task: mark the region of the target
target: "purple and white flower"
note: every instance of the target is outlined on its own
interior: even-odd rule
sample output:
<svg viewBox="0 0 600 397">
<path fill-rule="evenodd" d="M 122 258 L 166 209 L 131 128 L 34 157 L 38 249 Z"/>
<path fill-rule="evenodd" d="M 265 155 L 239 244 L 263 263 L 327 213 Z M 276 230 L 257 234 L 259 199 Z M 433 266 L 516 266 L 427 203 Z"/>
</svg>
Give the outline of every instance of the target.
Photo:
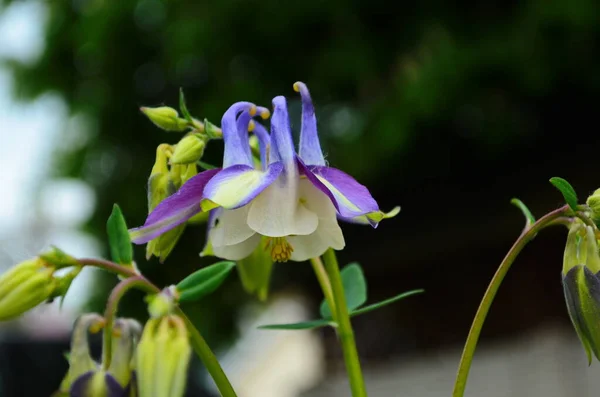
<svg viewBox="0 0 600 397">
<path fill-rule="evenodd" d="M 321 255 L 329 248 L 339 250 L 345 247 L 344 237 L 338 223 L 338 218 L 352 222 L 371 224 L 374 228 L 382 219 L 396 215 L 398 208 L 387 214 L 382 213 L 367 188 L 345 173 L 326 165 L 318 137 L 314 108 L 307 86 L 299 81 L 293 87 L 302 97 L 302 122 L 298 155 L 294 147 L 285 97 L 274 97 L 270 135 L 260 123 L 255 123 L 251 118 L 257 114 L 268 117 L 268 111 L 247 102 L 234 103 L 224 114 L 221 125 L 225 145 L 223 168 L 205 171 L 192 178 L 176 193 L 161 202 L 148 217 L 143 227 L 130 230 L 133 242 L 143 244 L 184 222 L 201 211 L 210 211 L 208 247 L 204 251 L 229 260 L 238 260 L 247 257 L 263 242 L 262 247 L 270 251 L 273 260 L 282 262 L 287 260 L 302 261 Z M 248 138 L 248 130 L 253 131 L 259 141 L 261 166 L 255 168 Z"/>
</svg>

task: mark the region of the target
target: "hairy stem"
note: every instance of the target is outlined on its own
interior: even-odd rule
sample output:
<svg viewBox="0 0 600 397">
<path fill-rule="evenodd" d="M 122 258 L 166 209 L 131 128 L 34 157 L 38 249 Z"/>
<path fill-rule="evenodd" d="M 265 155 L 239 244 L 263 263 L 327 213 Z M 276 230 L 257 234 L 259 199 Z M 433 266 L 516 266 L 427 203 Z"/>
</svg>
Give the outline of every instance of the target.
<svg viewBox="0 0 600 397">
<path fill-rule="evenodd" d="M 536 235 L 539 231 L 548 226 L 555 224 L 565 224 L 566 221 L 564 216 L 572 212 L 568 206 L 564 206 L 547 214 L 531 225 L 527 224 L 521 234 L 515 242 L 499 266 L 490 283 L 482 299 L 473 321 L 465 344 L 459 365 L 453 393 L 453 397 L 463 397 L 469 372 L 480 334 L 487 315 L 498 290 L 506 274 L 517 257 L 522 250 Z"/>
<path fill-rule="evenodd" d="M 353 331 L 351 324 L 346 302 L 340 271 L 335 253 L 330 247 L 323 256 L 328 275 L 331 282 L 333 297 L 335 303 L 338 328 L 337 329 L 342 349 L 353 397 L 366 397 L 367 395 Z"/>
</svg>

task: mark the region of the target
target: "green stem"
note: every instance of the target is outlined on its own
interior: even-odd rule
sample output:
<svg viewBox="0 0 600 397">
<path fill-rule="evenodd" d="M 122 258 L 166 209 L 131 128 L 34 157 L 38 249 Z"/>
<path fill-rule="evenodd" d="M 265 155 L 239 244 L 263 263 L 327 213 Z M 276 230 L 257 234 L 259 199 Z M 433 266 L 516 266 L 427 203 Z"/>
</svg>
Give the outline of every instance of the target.
<svg viewBox="0 0 600 397">
<path fill-rule="evenodd" d="M 122 281 L 113 289 L 106 308 L 105 317 L 106 322 L 104 332 L 105 341 L 103 344 L 103 355 L 106 369 L 110 364 L 112 352 L 110 348 L 112 337 L 112 326 L 117 309 L 118 303 L 127 290 L 131 288 L 137 287 L 151 293 L 159 293 L 160 289 L 142 276 L 137 274 L 131 269 L 122 266 L 116 263 L 102 259 L 82 258 L 77 261 L 84 266 L 93 266 L 116 274 L 127 278 Z M 204 364 L 215 383 L 218 389 L 223 397 L 237 397 L 235 392 L 214 354 L 198 330 L 180 308 L 175 307 L 177 314 L 183 318 L 190 334 L 190 339 L 195 352 Z"/>
<path fill-rule="evenodd" d="M 337 311 L 330 280 L 324 267 L 323 263 L 319 257 L 310 259 L 311 264 L 313 268 L 318 281 L 321 287 L 322 291 L 331 311 L 334 322 L 336 322 L 337 317 L 336 312 Z"/>
<path fill-rule="evenodd" d="M 499 266 L 490 283 L 482 299 L 471 326 L 463 351 L 458 370 L 453 393 L 453 397 L 463 397 L 469 372 L 480 334 L 487 315 L 498 290 L 506 274 L 517 257 L 522 250 L 536 235 L 539 231 L 548 226 L 555 224 L 564 224 L 565 220 L 563 216 L 572 212 L 568 206 L 564 206 L 547 214 L 531 225 L 527 224 L 520 236 L 515 242 Z"/>
<path fill-rule="evenodd" d="M 330 247 L 323 256 L 326 268 L 330 279 L 337 316 L 338 331 L 351 389 L 353 397 L 366 397 L 367 395 L 354 336 L 347 307 L 341 276 L 335 252 Z"/>
<path fill-rule="evenodd" d="M 107 302 L 104 317 L 105 320 L 103 344 L 103 357 L 102 361 L 104 370 L 108 370 L 112 360 L 112 340 L 114 323 L 118 308 L 119 302 L 128 291 L 134 288 L 139 288 L 147 291 L 151 291 L 155 292 L 153 286 L 144 278 L 140 276 L 124 279 L 113 289 Z"/>
<path fill-rule="evenodd" d="M 181 309 L 177 306 L 176 310 L 177 314 L 183 318 L 190 334 L 191 343 L 196 353 L 203 363 L 214 381 L 219 391 L 223 397 L 236 397 L 236 394 L 232 386 L 214 354 L 198 330 Z"/>
</svg>

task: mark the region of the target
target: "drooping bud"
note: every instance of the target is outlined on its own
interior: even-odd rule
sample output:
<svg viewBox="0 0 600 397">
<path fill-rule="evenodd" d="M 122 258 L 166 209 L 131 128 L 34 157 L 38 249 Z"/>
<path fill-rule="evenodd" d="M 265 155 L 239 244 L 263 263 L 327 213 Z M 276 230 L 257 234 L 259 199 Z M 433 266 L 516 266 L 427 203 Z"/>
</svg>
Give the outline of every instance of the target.
<svg viewBox="0 0 600 397">
<path fill-rule="evenodd" d="M 158 127 L 167 131 L 183 132 L 189 127 L 187 120 L 179 117 L 178 113 L 174 108 L 166 107 L 155 107 L 157 108 L 143 107 L 139 109 Z"/>
<path fill-rule="evenodd" d="M 77 320 L 74 330 L 71 343 L 71 350 L 69 356 L 69 370 L 62 382 L 57 395 L 66 393 L 70 396 L 91 397 L 129 397 L 131 389 L 135 387 L 133 373 L 133 368 L 136 346 L 141 330 L 141 326 L 137 321 L 130 319 L 116 319 L 112 331 L 112 359 L 109 365 L 102 365 L 94 361 L 90 355 L 88 339 L 88 333 L 98 333 L 106 324 L 104 318 L 96 314 L 87 314 L 82 316 Z"/>
<path fill-rule="evenodd" d="M 184 137 L 175 147 L 173 154 L 170 159 L 171 164 L 186 164 L 195 163 L 202 158 L 206 144 L 205 141 L 200 134 L 191 134 Z"/>
<path fill-rule="evenodd" d="M 565 249 L 562 274 L 564 292 L 569 314 L 574 327 L 584 347 L 590 364 L 592 360 L 592 353 L 600 360 L 600 258 L 598 245 L 595 234 L 595 230 L 590 226 L 585 225 L 577 219 L 572 225 L 569 232 Z"/>
<path fill-rule="evenodd" d="M 241 260 L 237 261 L 237 269 L 244 288 L 249 294 L 256 295 L 260 301 L 266 301 L 269 290 L 269 285 L 274 262 L 270 251 L 264 248 L 268 243 L 266 237 L 262 237 L 262 241 L 252 253 L 251 255 Z"/>
<path fill-rule="evenodd" d="M 137 362 L 136 371 L 139 397 L 180 397 L 184 395 L 187 379 L 187 373 L 191 351 L 188 333 L 183 319 L 174 315 L 169 315 L 158 318 L 151 318 L 146 324 L 137 351 Z"/>
<path fill-rule="evenodd" d="M 21 263 L 9 270 L 0 277 L 0 321 L 4 321 L 12 319 L 56 296 L 55 292 L 59 284 L 58 279 L 53 276 L 56 269 L 41 258 L 35 258 Z"/>
<path fill-rule="evenodd" d="M 590 207 L 594 221 L 599 222 L 600 220 L 600 189 L 597 189 L 592 195 L 587 198 L 586 204 Z"/>
</svg>

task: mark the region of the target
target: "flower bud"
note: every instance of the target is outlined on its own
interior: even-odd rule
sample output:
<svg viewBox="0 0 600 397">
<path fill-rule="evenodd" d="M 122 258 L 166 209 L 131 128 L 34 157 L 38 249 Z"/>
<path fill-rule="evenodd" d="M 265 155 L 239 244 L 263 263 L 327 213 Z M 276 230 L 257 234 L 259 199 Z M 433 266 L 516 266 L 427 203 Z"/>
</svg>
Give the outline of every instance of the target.
<svg viewBox="0 0 600 397">
<path fill-rule="evenodd" d="M 149 295 L 146 299 L 148 306 L 148 312 L 152 318 L 157 318 L 162 317 L 168 315 L 172 313 L 176 303 L 177 297 L 177 291 L 176 287 L 172 285 L 172 286 L 164 288 L 160 293 L 153 295 Z"/>
<path fill-rule="evenodd" d="M 170 159 L 171 164 L 184 164 L 195 163 L 202 158 L 206 144 L 199 134 L 190 134 L 183 138 L 175 147 L 173 154 Z"/>
<path fill-rule="evenodd" d="M 4 321 L 12 319 L 48 300 L 55 297 L 54 293 L 58 285 L 57 279 L 53 277 L 55 269 L 46 265 L 48 265 L 42 258 L 37 258 L 20 263 L 8 271 L 0 277 L 0 321 Z"/>
<path fill-rule="evenodd" d="M 569 232 L 565 249 L 562 274 L 565 298 L 569 314 L 574 327 L 584 347 L 590 364 L 592 360 L 592 353 L 600 360 L 600 256 L 594 228 L 584 225 L 579 219 L 573 223 Z"/>
<path fill-rule="evenodd" d="M 167 131 L 181 132 L 188 128 L 188 124 L 187 120 L 178 117 L 178 113 L 175 109 L 168 107 L 159 107 L 155 108 L 143 107 L 139 109 L 158 127 Z"/>
<path fill-rule="evenodd" d="M 71 343 L 71 350 L 69 356 L 69 370 L 62 382 L 58 393 L 67 393 L 71 396 L 94 397 L 128 397 L 134 385 L 133 368 L 136 344 L 141 332 L 141 326 L 137 321 L 130 319 L 116 319 L 112 332 L 111 344 L 112 358 L 110 365 L 96 363 L 90 356 L 88 340 L 88 332 L 97 333 L 105 326 L 105 320 L 97 314 L 87 314 L 80 317 L 75 326 Z"/>
<path fill-rule="evenodd" d="M 146 324 L 137 351 L 137 366 L 136 366 L 139 397 L 180 397 L 184 395 L 187 379 L 187 373 L 191 351 L 188 334 L 184 321 L 180 317 L 173 315 L 157 318 L 151 318 Z"/>
<path fill-rule="evenodd" d="M 595 221 L 599 221 L 600 219 L 600 189 L 597 189 L 592 195 L 588 197 L 586 203 L 590 208 L 592 213 L 592 217 Z"/>
</svg>

